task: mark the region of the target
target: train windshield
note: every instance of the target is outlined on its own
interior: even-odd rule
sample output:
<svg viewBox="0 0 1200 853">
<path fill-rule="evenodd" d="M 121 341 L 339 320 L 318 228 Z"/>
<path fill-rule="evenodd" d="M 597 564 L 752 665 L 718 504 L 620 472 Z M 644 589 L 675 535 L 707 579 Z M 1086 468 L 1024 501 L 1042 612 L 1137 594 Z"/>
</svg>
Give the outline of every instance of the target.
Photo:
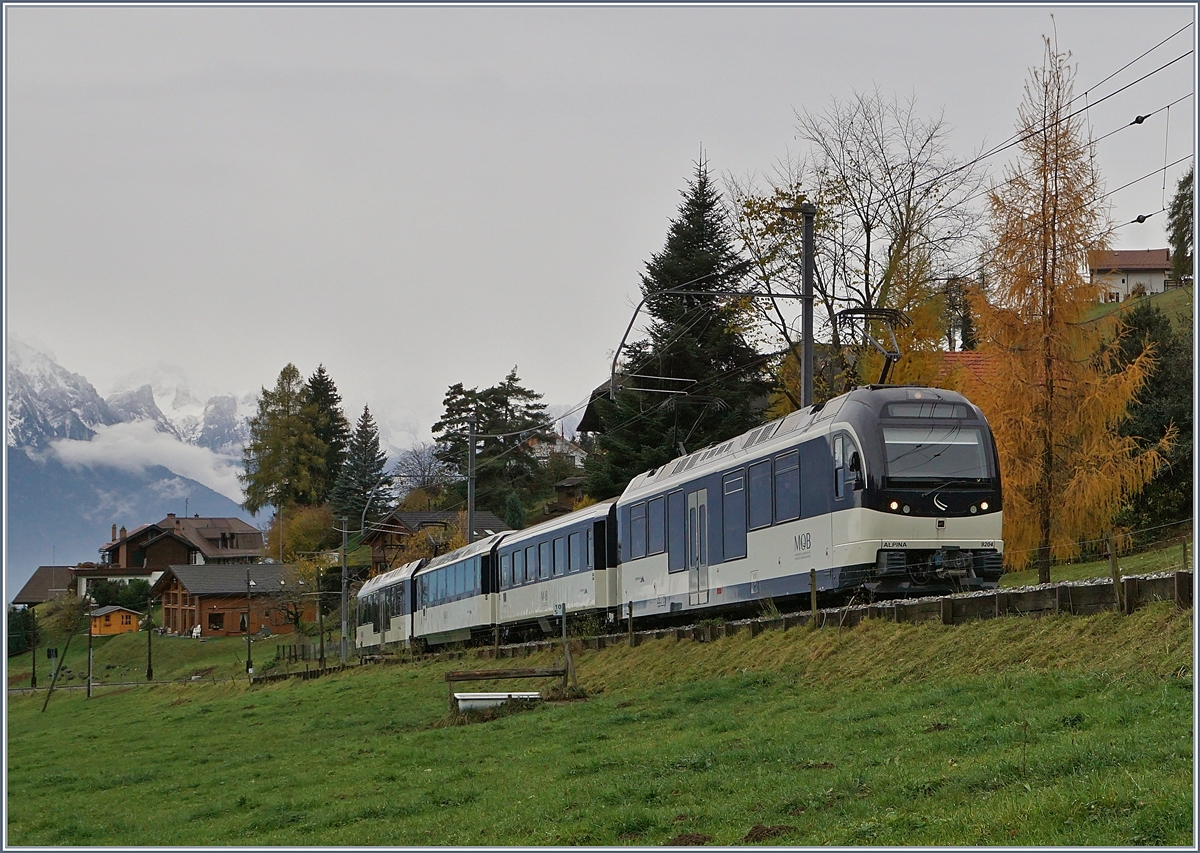
<svg viewBox="0 0 1200 853">
<path fill-rule="evenodd" d="M 889 481 L 897 485 L 940 482 L 952 480 L 967 485 L 990 480 L 987 449 L 981 428 L 952 425 L 929 425 L 923 426 L 883 427 Z"/>
</svg>

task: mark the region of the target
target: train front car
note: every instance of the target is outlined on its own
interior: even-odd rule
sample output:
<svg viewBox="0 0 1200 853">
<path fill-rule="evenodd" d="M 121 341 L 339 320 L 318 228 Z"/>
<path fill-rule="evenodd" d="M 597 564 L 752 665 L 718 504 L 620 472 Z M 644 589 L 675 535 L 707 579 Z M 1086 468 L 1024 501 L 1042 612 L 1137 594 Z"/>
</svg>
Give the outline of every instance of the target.
<svg viewBox="0 0 1200 853">
<path fill-rule="evenodd" d="M 853 508 L 832 514 L 834 563 L 861 570 L 863 585 L 876 596 L 908 595 L 995 587 L 1002 573 L 1002 506 L 998 459 L 990 429 L 981 411 L 955 391 L 909 387 L 867 387 L 848 394 L 829 433 L 835 474 L 835 499 L 848 497 Z"/>
<path fill-rule="evenodd" d="M 620 572 L 619 604 L 632 605 L 635 616 L 661 616 L 708 608 L 752 610 L 768 599 L 789 606 L 805 606 L 814 584 L 823 597 L 847 598 L 862 589 L 875 594 L 919 594 L 996 585 L 1001 574 L 1001 502 L 998 464 L 990 431 L 980 411 L 956 392 L 905 386 L 865 386 L 820 404 L 800 410 L 713 447 L 704 448 L 634 478 L 617 503 Z"/>
</svg>

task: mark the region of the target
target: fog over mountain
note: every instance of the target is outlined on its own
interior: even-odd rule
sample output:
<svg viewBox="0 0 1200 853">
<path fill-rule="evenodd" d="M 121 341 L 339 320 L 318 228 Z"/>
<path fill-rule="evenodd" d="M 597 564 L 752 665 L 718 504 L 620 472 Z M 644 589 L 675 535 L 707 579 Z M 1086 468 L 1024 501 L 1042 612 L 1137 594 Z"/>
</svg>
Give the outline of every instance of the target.
<svg viewBox="0 0 1200 853">
<path fill-rule="evenodd" d="M 68 565 L 96 559 L 99 547 L 109 540 L 112 524 L 130 527 L 156 520 L 171 512 L 255 519 L 238 506 L 243 498 L 237 478 L 254 398 L 241 401 L 233 394 L 214 394 L 201 403 L 179 375 L 141 376 L 141 384 L 131 383 L 104 398 L 86 378 L 59 365 L 52 356 L 10 337 L 8 343 L 7 457 L 7 525 L 6 586 L 9 600 L 40 564 Z M 169 399 L 165 412 L 160 401 Z"/>
</svg>

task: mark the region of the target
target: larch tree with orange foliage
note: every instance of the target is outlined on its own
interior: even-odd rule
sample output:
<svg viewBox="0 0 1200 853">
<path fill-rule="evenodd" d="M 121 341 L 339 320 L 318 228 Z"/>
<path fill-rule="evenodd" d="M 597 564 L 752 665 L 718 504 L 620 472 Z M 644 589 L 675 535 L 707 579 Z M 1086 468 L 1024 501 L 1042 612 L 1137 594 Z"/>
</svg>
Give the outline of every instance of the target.
<svg viewBox="0 0 1200 853">
<path fill-rule="evenodd" d="M 1081 116 L 1071 114 L 1074 72 L 1068 58 L 1046 39 L 1043 66 L 1032 69 L 1018 113 L 1019 159 L 989 196 L 993 244 L 988 257 L 989 294 L 971 297 L 978 319 L 979 350 L 988 368 L 980 374 L 961 376 L 962 390 L 985 411 L 997 440 L 1005 494 L 1004 535 L 1008 564 L 1015 569 L 1036 563 L 1040 582 L 1050 582 L 1050 562 L 1078 555 L 1081 541 L 1105 536 L 1121 506 L 1151 478 L 1161 462 L 1162 444 L 1141 450 L 1118 430 L 1153 364 L 1149 351 L 1119 369 L 1113 358 L 1110 327 L 1087 321 L 1099 293 L 1087 275 L 1086 252 L 1107 246 L 1110 227 L 1092 144 L 1085 135 Z"/>
</svg>

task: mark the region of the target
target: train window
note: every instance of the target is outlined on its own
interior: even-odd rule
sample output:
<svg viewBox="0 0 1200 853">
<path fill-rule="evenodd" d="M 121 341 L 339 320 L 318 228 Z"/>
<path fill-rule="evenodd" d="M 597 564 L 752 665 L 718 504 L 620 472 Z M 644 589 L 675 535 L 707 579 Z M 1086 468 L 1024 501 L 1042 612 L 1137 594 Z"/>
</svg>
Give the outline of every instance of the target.
<svg viewBox="0 0 1200 853">
<path fill-rule="evenodd" d="M 630 556 L 632 560 L 646 556 L 646 503 L 637 503 L 630 508 Z"/>
<path fill-rule="evenodd" d="M 648 536 L 647 541 L 647 553 L 652 555 L 663 553 L 666 548 L 666 537 L 665 498 L 659 497 L 649 501 L 647 507 Z"/>
<path fill-rule="evenodd" d="M 586 567 L 590 570 L 594 568 L 594 556 L 595 550 L 594 531 L 590 525 L 586 531 L 586 542 L 585 551 Z"/>
<path fill-rule="evenodd" d="M 845 461 L 844 436 L 840 434 L 834 437 L 833 448 L 833 461 L 835 472 L 835 497 L 839 499 L 843 498 L 845 490 Z"/>
<path fill-rule="evenodd" d="M 538 546 L 534 545 L 530 545 L 526 550 L 526 583 L 532 582 L 538 580 Z"/>
<path fill-rule="evenodd" d="M 723 561 L 746 557 L 746 501 L 745 478 L 741 470 L 723 476 L 722 530 L 723 534 Z"/>
<path fill-rule="evenodd" d="M 568 571 L 572 573 L 580 571 L 583 565 L 582 542 L 582 537 L 579 532 L 569 533 L 568 540 Z"/>
<path fill-rule="evenodd" d="M 525 580 L 525 554 L 523 548 L 512 553 L 513 565 L 513 584 L 518 585 L 523 584 Z"/>
<path fill-rule="evenodd" d="M 538 569 L 538 579 L 548 579 L 551 575 L 552 562 L 551 549 L 551 543 L 548 541 L 544 541 L 538 544 L 538 556 L 539 560 Z"/>
<path fill-rule="evenodd" d="M 748 469 L 749 505 L 749 528 L 753 530 L 769 526 L 772 522 L 772 481 L 771 462 L 769 459 L 762 462 L 750 465 Z"/>
<path fill-rule="evenodd" d="M 779 522 L 798 519 L 800 512 L 799 451 L 792 451 L 775 457 L 775 521 Z"/>
<path fill-rule="evenodd" d="M 567 573 L 567 565 L 566 542 L 565 537 L 556 537 L 553 541 L 554 562 L 553 571 L 554 576 L 560 576 Z"/>
<path fill-rule="evenodd" d="M 668 571 L 680 571 L 686 569 L 686 543 L 687 539 L 685 515 L 686 511 L 685 495 L 681 490 L 668 494 L 668 516 L 667 523 L 668 545 Z"/>
<path fill-rule="evenodd" d="M 501 571 L 501 585 L 502 589 L 507 589 L 512 583 L 512 554 L 503 554 L 500 559 Z"/>
<path fill-rule="evenodd" d="M 964 404 L 934 401 L 911 401 L 899 403 L 892 403 L 887 406 L 887 417 L 924 418 L 942 418 L 965 419 L 970 417 L 968 407 Z"/>
</svg>

